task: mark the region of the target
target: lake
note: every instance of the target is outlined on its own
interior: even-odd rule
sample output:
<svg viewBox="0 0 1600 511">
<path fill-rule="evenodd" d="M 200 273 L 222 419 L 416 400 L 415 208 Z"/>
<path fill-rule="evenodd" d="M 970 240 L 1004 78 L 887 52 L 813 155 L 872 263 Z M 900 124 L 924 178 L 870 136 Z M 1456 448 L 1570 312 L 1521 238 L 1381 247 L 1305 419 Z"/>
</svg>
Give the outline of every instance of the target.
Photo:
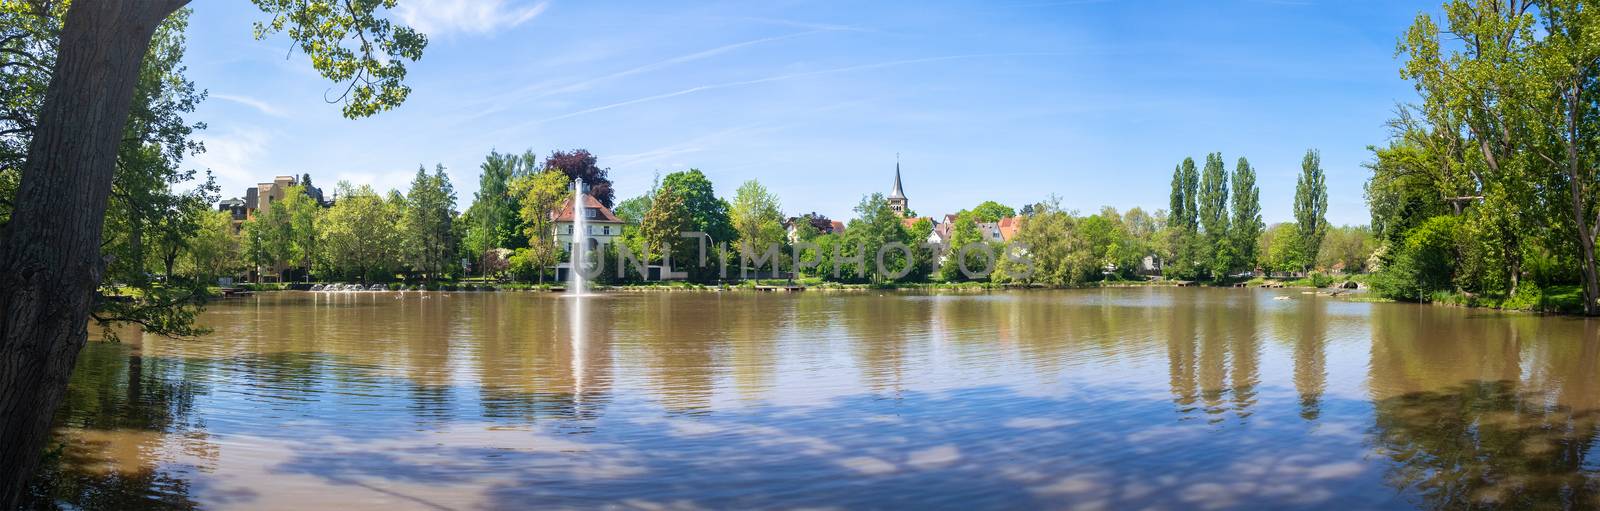
<svg viewBox="0 0 1600 511">
<path fill-rule="evenodd" d="M 972 294 L 680 292 L 617 293 L 576 300 L 546 293 L 276 292 L 215 303 L 199 320 L 215 332 L 193 341 L 126 334 L 121 344 L 92 343 L 83 351 L 57 424 L 57 447 L 33 487 L 35 507 L 244 509 L 769 508 L 1440 509 L 1498 505 L 1520 509 L 1600 507 L 1600 322 L 1420 305 L 1361 303 L 1285 290 L 1129 288 Z"/>
</svg>

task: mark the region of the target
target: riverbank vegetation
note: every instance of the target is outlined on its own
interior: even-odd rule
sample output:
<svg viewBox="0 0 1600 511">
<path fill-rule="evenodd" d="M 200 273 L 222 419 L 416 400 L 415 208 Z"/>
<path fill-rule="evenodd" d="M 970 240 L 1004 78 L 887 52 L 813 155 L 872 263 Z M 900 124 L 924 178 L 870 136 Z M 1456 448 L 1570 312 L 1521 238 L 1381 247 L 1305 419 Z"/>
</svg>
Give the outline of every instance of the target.
<svg viewBox="0 0 1600 511">
<path fill-rule="evenodd" d="M 1422 13 L 1400 40 L 1401 73 L 1414 84 L 1421 101 L 1400 106 L 1391 124 L 1394 137 L 1385 145 L 1374 148 L 1373 174 L 1367 185 L 1373 232 L 1380 243 L 1374 258 L 1382 269 L 1372 283 L 1376 293 L 1393 299 L 1560 310 L 1574 308 L 1587 314 L 1600 314 L 1600 277 L 1596 268 L 1595 240 L 1600 231 L 1600 153 L 1593 149 L 1600 125 L 1595 106 L 1600 93 L 1593 80 L 1600 75 L 1600 18 L 1582 1 L 1543 2 L 1453 1 L 1445 3 L 1443 20 Z"/>
</svg>

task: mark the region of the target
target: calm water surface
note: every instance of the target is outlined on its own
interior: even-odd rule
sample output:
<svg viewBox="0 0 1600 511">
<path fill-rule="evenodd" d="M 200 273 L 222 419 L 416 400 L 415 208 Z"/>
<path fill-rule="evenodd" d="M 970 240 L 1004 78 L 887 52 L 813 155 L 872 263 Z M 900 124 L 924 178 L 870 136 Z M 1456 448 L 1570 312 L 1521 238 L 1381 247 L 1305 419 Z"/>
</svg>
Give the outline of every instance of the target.
<svg viewBox="0 0 1600 511">
<path fill-rule="evenodd" d="M 198 341 L 128 336 L 122 344 L 91 343 L 83 353 L 56 431 L 61 445 L 34 486 L 36 507 L 276 509 L 733 508 L 802 507 L 879 508 L 1333 509 L 1600 508 L 1600 323 L 1412 305 L 1355 303 L 1291 292 L 1160 288 L 950 295 L 862 294 L 639 293 L 575 300 L 537 293 L 270 293 L 216 304 L 201 319 L 216 332 Z"/>
</svg>

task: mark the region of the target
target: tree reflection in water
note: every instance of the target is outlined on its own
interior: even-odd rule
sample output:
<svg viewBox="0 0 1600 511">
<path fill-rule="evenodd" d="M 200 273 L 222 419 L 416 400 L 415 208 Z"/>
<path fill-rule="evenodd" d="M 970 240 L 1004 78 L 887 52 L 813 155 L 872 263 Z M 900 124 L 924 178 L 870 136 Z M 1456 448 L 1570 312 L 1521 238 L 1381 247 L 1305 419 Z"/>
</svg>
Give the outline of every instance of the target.
<svg viewBox="0 0 1600 511">
<path fill-rule="evenodd" d="M 137 352 L 137 346 L 106 345 L 83 350 L 62 407 L 54 420 L 57 426 L 52 448 L 31 485 L 24 509 L 50 509 L 62 504 L 88 509 L 188 509 L 198 507 L 191 494 L 196 467 L 159 467 L 140 454 L 158 451 L 171 442 L 199 460 L 213 459 L 216 447 L 207 442 L 203 423 L 193 414 L 196 394 L 206 392 L 197 379 L 183 373 L 191 366 L 170 359 L 146 358 Z M 123 336 L 127 339 L 138 339 L 137 334 Z"/>
<path fill-rule="evenodd" d="M 1546 402 L 1544 393 L 1519 393 L 1513 381 L 1471 381 L 1439 391 L 1410 393 L 1376 402 L 1373 439 L 1378 450 L 1395 462 L 1387 477 L 1396 488 L 1416 492 L 1423 507 L 1437 509 L 1507 508 L 1512 509 L 1592 509 L 1600 507 L 1600 480 L 1588 457 L 1597 435 L 1597 410 L 1577 410 Z"/>
<path fill-rule="evenodd" d="M 85 349 L 56 429 L 63 449 L 34 485 L 31 508 L 392 507 L 502 508 L 527 506 L 875 507 L 1342 508 L 1596 508 L 1592 448 L 1600 402 L 1600 323 L 1422 307 L 1348 303 L 1298 295 L 1291 301 L 1252 291 L 1141 289 L 968 295 L 864 294 L 647 294 L 596 299 L 577 317 L 567 301 L 525 293 L 431 295 L 271 295 L 219 307 L 208 314 L 223 330 L 200 343 L 148 339 L 148 346 L 95 344 Z M 579 336 L 572 317 L 589 318 Z"/>
</svg>

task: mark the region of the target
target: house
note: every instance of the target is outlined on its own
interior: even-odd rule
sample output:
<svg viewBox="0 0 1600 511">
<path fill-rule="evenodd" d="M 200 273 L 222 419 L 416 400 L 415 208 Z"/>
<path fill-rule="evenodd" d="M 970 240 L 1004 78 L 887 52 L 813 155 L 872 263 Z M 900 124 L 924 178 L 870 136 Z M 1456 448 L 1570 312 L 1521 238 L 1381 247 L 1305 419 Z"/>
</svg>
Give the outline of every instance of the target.
<svg viewBox="0 0 1600 511">
<path fill-rule="evenodd" d="M 933 223 L 937 223 L 934 219 L 930 217 L 907 217 L 902 219 L 903 226 L 908 229 L 912 228 L 916 223 L 920 221 L 925 219 Z"/>
<path fill-rule="evenodd" d="M 829 234 L 842 233 L 844 228 L 844 223 L 839 221 L 825 220 L 814 213 L 810 214 L 789 218 L 783 222 L 788 240 L 793 243 L 799 240 L 799 230 L 800 222 L 810 221 L 819 234 Z"/>
<path fill-rule="evenodd" d="M 583 193 L 583 212 L 588 232 L 585 236 L 591 249 L 613 242 L 623 233 L 624 222 L 617 217 L 611 209 L 606 207 L 588 193 Z M 569 198 L 557 209 L 551 212 L 555 233 L 559 242 L 563 245 L 571 245 L 575 223 L 573 200 Z"/>
<path fill-rule="evenodd" d="M 243 198 L 229 198 L 218 203 L 218 210 L 230 212 L 235 233 L 239 232 L 243 222 L 252 218 L 269 208 L 274 203 L 282 200 L 286 197 L 288 189 L 301 184 L 301 180 L 294 176 L 276 176 L 273 181 L 260 183 L 246 189 Z M 333 202 L 325 199 L 321 188 L 306 185 L 304 193 L 322 207 L 330 207 Z"/>
<path fill-rule="evenodd" d="M 1004 241 L 1010 241 L 1014 239 L 1020 227 L 1020 218 L 1015 216 L 1000 219 L 998 223 L 999 234 Z"/>
<path fill-rule="evenodd" d="M 976 222 L 981 240 L 988 242 L 1001 242 L 1005 240 L 1000 228 L 1000 222 Z"/>
</svg>

